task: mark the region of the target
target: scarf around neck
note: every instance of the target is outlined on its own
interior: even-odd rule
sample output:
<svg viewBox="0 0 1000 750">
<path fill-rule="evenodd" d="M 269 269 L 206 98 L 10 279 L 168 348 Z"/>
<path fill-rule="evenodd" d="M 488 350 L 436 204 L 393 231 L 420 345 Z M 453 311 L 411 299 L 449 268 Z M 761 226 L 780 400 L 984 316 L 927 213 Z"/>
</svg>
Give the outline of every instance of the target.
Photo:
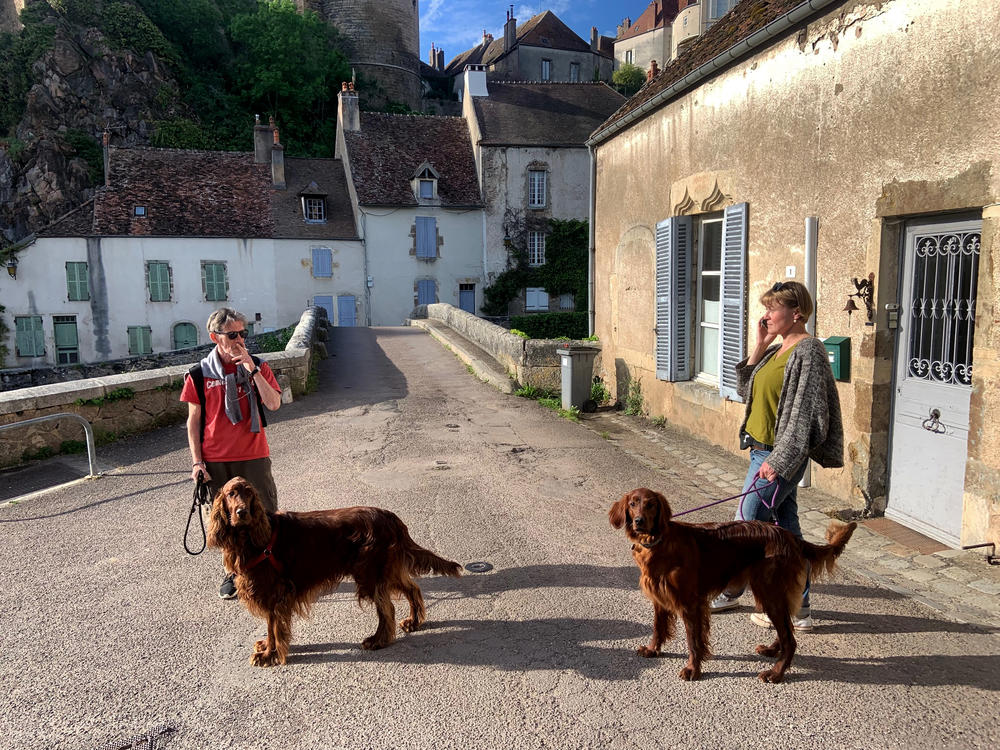
<svg viewBox="0 0 1000 750">
<path fill-rule="evenodd" d="M 224 397 L 226 414 L 231 423 L 235 425 L 243 420 L 243 417 L 239 402 L 239 386 L 242 386 L 249 396 L 248 400 L 250 413 L 250 431 L 255 434 L 261 431 L 257 400 L 254 394 L 252 381 L 245 367 L 237 366 L 235 373 L 226 373 L 217 346 L 201 361 L 201 367 L 204 377 L 223 381 L 225 389 Z"/>
</svg>

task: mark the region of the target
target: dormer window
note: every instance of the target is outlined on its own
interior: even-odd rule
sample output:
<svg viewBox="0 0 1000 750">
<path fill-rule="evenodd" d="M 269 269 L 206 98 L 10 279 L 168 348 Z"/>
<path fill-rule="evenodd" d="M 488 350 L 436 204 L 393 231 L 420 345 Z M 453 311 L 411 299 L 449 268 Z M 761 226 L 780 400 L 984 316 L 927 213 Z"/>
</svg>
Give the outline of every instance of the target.
<svg viewBox="0 0 1000 750">
<path fill-rule="evenodd" d="M 326 223 L 326 205 L 325 198 L 320 196 L 303 196 L 303 216 L 306 223 Z"/>
<path fill-rule="evenodd" d="M 424 162 L 415 172 L 411 181 L 411 185 L 418 202 L 423 203 L 436 202 L 439 200 L 438 189 L 438 184 L 439 176 L 437 172 L 428 162 Z"/>
<path fill-rule="evenodd" d="M 135 205 L 133 209 L 133 215 L 136 217 L 145 217 L 147 214 L 146 206 L 142 205 Z"/>
</svg>

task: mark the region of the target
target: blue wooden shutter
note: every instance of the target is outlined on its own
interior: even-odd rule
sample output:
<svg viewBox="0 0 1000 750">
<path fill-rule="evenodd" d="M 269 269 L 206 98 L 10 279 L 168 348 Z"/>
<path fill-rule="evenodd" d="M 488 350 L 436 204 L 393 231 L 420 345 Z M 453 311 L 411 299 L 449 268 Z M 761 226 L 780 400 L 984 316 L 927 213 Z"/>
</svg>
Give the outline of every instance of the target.
<svg viewBox="0 0 1000 750">
<path fill-rule="evenodd" d="M 314 306 L 323 308 L 327 314 L 327 319 L 332 324 L 334 320 L 333 299 L 333 295 L 316 295 L 313 299 L 313 304 Z"/>
<path fill-rule="evenodd" d="M 332 278 L 332 252 L 330 248 L 324 247 L 312 247 L 313 272 L 313 276 L 317 278 Z"/>
<path fill-rule="evenodd" d="M 737 391 L 738 380 L 735 370 L 736 365 L 745 358 L 746 322 L 746 263 L 748 240 L 748 203 L 742 203 L 725 208 L 723 235 L 722 272 L 719 373 L 720 394 L 724 397 L 743 402 Z"/>
<path fill-rule="evenodd" d="M 690 379 L 691 333 L 691 248 L 692 220 L 688 215 L 670 218 L 657 223 L 656 231 L 656 375 L 658 379 L 674 382 Z"/>
<path fill-rule="evenodd" d="M 416 257 L 421 258 L 436 258 L 436 219 L 433 217 L 416 217 Z"/>
<path fill-rule="evenodd" d="M 417 304 L 432 304 L 436 302 L 436 297 L 435 280 L 418 280 L 418 299 Z"/>
</svg>

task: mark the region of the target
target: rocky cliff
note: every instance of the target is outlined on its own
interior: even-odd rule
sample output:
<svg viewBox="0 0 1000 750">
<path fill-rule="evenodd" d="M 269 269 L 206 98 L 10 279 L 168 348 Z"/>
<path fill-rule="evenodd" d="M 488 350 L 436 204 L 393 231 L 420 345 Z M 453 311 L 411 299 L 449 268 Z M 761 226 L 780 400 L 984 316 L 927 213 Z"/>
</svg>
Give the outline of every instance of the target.
<svg viewBox="0 0 1000 750">
<path fill-rule="evenodd" d="M 21 26 L 18 16 L 24 4 L 24 0 L 0 0 L 0 32 L 15 32 L 20 30 Z"/>
<path fill-rule="evenodd" d="M 112 48 L 99 30 L 74 25 L 54 14 L 45 20 L 55 26 L 54 43 L 31 67 L 31 86 L 26 99 L 26 110 L 11 139 L 0 140 L 0 245 L 15 242 L 68 212 L 91 197 L 95 186 L 101 182 L 100 134 L 107 128 L 114 145 L 148 144 L 154 121 L 173 116 L 179 89 L 170 71 L 151 51 L 142 55 Z"/>
</svg>

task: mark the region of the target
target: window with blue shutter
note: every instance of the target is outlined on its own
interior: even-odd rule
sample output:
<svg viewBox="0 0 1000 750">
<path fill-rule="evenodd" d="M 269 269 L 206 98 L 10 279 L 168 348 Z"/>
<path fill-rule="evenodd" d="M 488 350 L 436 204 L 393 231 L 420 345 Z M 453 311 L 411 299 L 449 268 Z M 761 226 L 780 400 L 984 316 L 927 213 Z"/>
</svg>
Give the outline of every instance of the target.
<svg viewBox="0 0 1000 750">
<path fill-rule="evenodd" d="M 88 264 L 85 262 L 66 262 L 66 270 L 68 297 L 68 301 L 86 301 L 90 299 L 89 291 L 88 270 Z"/>
<path fill-rule="evenodd" d="M 206 262 L 202 262 L 202 277 L 203 291 L 206 301 L 225 301 L 228 297 L 228 283 L 226 275 L 226 267 L 224 263 Z"/>
<path fill-rule="evenodd" d="M 436 302 L 436 284 L 434 280 L 419 280 L 417 283 L 417 305 L 432 304 Z"/>
<path fill-rule="evenodd" d="M 41 316 L 15 316 L 15 341 L 16 355 L 20 357 L 41 357 L 45 355 L 44 342 L 44 335 Z"/>
<path fill-rule="evenodd" d="M 149 261 L 146 266 L 147 287 L 149 291 L 149 300 L 153 302 L 169 301 L 171 298 L 171 293 L 170 272 L 168 263 L 156 261 Z"/>
<path fill-rule="evenodd" d="M 525 289 L 525 311 L 548 311 L 549 307 L 549 299 L 548 294 L 543 287 L 529 287 Z"/>
<path fill-rule="evenodd" d="M 435 259 L 437 255 L 437 243 L 436 220 L 434 217 L 416 217 L 416 257 L 423 259 Z"/>
<path fill-rule="evenodd" d="M 313 276 L 316 278 L 332 278 L 332 249 L 325 247 L 312 247 L 312 262 Z"/>
<path fill-rule="evenodd" d="M 659 222 L 656 227 L 656 378 L 672 382 L 690 379 L 691 333 L 691 247 L 692 221 L 690 216 L 678 216 Z"/>
<path fill-rule="evenodd" d="M 748 243 L 748 203 L 742 203 L 725 208 L 723 230 L 722 285 L 720 353 L 720 395 L 736 401 L 742 401 L 737 392 L 738 382 L 734 367 L 745 358 L 746 320 L 746 262 Z"/>
<path fill-rule="evenodd" d="M 152 352 L 151 343 L 151 328 L 148 326 L 130 326 L 127 328 L 129 343 L 129 354 L 134 356 L 148 354 Z"/>
</svg>

